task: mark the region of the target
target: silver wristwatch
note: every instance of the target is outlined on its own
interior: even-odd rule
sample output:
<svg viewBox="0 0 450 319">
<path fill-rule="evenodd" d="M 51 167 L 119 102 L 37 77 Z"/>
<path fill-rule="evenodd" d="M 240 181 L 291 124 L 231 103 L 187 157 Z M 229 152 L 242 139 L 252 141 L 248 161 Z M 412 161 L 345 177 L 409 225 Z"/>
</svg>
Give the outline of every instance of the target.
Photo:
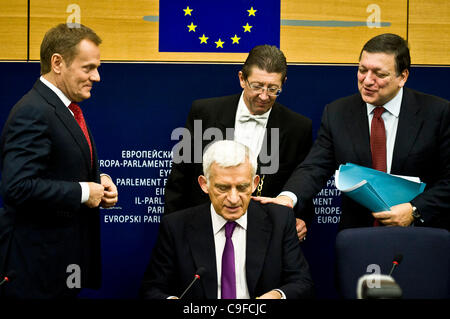
<svg viewBox="0 0 450 319">
<path fill-rule="evenodd" d="M 414 219 L 415 222 L 419 222 L 417 221 L 423 222 L 423 219 L 420 217 L 422 217 L 420 213 L 417 208 L 418 207 L 412 206 L 412 215 Z"/>
</svg>

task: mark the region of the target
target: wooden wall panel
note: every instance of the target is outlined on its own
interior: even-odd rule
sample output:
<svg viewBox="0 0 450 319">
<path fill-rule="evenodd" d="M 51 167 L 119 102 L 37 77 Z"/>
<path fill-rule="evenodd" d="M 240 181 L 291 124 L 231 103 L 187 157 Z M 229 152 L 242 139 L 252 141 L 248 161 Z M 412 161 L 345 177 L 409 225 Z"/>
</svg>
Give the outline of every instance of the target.
<svg viewBox="0 0 450 319">
<path fill-rule="evenodd" d="M 417 0 L 410 0 L 409 21 L 409 41 L 413 64 L 435 64 L 450 65 L 450 0 L 435 0 L 431 1 Z"/>
<path fill-rule="evenodd" d="M 27 0 L 15 0 L 17 1 L 0 0 L 0 59 L 7 60 L 26 60 L 27 58 Z"/>
<path fill-rule="evenodd" d="M 305 0 L 281 0 L 280 46 L 290 63 L 356 63 L 362 45 L 373 36 L 387 31 L 409 38 L 413 64 L 431 64 L 450 65 L 450 0 L 409 0 L 409 11 L 408 0 L 379 0 L 375 1 L 359 0 L 323 0 L 319 1 Z M 111 0 L 32 0 L 30 6 L 29 59 L 38 61 L 40 44 L 46 31 L 57 24 L 66 22 L 75 12 L 66 10 L 72 2 L 80 8 L 80 22 L 93 28 L 104 39 L 101 48 L 103 60 L 123 61 L 241 62 L 246 58 L 246 53 L 184 53 L 158 52 L 159 20 L 159 0 L 131 0 L 127 1 Z M 1 5 L 0 16 L 0 60 L 12 59 L 27 60 L 27 0 L 10 1 L 0 0 Z M 379 14 L 378 27 L 369 28 L 367 22 L 374 23 L 373 17 Z"/>
<path fill-rule="evenodd" d="M 375 1 L 339 1 L 327 0 L 319 1 L 297 0 L 282 2 L 282 21 L 287 20 L 283 24 L 293 24 L 293 26 L 287 25 L 281 25 L 281 40 L 280 47 L 287 55 L 289 62 L 357 63 L 360 51 L 366 41 L 377 34 L 390 32 L 406 37 L 407 15 L 406 0 L 378 0 L 376 9 L 367 11 L 368 7 Z M 368 28 L 367 23 L 368 19 L 377 9 L 379 14 L 380 22 L 379 27 Z"/>
<path fill-rule="evenodd" d="M 247 54 L 232 54 L 210 53 L 211 54 L 158 52 L 158 43 L 159 27 L 158 22 L 144 20 L 144 16 L 159 17 L 159 0 L 142 0 L 120 1 L 99 0 L 95 1 L 85 0 L 76 1 L 81 9 L 81 23 L 90 27 L 98 33 L 103 41 L 101 48 L 103 60 L 156 61 L 242 61 Z M 52 1 L 50 5 L 47 0 L 33 0 L 31 10 L 31 23 L 32 27 L 31 38 L 31 59 L 38 59 L 39 51 L 38 47 L 46 30 L 57 24 L 65 21 L 70 14 L 66 13 L 67 1 Z"/>
</svg>

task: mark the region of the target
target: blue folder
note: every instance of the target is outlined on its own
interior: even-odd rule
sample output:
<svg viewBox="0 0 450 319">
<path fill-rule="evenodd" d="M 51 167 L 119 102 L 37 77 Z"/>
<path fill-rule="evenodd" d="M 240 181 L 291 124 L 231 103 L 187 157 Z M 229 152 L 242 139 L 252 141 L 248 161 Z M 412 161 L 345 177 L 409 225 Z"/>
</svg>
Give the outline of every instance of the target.
<svg viewBox="0 0 450 319">
<path fill-rule="evenodd" d="M 426 184 L 422 182 L 417 182 L 369 168 L 350 163 L 340 166 L 335 175 L 336 188 L 360 204 L 371 210 L 372 212 L 389 211 L 392 206 L 408 202 L 424 191 Z"/>
</svg>

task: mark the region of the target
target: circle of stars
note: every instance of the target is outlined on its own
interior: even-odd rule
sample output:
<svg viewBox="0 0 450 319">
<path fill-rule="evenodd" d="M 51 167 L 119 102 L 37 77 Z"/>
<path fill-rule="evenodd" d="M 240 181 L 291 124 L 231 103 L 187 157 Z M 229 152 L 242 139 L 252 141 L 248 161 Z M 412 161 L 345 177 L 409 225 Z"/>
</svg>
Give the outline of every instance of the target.
<svg viewBox="0 0 450 319">
<path fill-rule="evenodd" d="M 203 33 L 201 37 L 198 37 L 199 41 L 200 39 L 200 44 L 208 44 L 209 37 L 208 37 Z M 190 24 L 186 26 L 188 30 L 188 32 L 196 32 L 197 25 L 195 25 L 192 21 Z M 195 11 L 188 6 L 183 10 L 184 12 L 184 16 L 191 16 L 192 18 L 192 12 Z M 247 21 L 246 25 L 242 26 L 244 34 L 246 32 L 252 33 L 251 32 L 251 28 L 252 30 L 253 26 L 248 24 L 248 22 Z M 229 39 L 233 42 L 230 44 L 238 44 L 241 39 L 241 38 L 236 35 L 238 34 L 234 34 L 234 36 Z M 225 43 L 220 37 L 218 40 L 213 42 L 216 44 L 216 48 L 222 48 Z M 254 9 L 252 6 L 250 9 L 246 10 L 248 13 L 248 17 L 253 16 L 257 16 L 255 15 L 258 10 Z"/>
</svg>

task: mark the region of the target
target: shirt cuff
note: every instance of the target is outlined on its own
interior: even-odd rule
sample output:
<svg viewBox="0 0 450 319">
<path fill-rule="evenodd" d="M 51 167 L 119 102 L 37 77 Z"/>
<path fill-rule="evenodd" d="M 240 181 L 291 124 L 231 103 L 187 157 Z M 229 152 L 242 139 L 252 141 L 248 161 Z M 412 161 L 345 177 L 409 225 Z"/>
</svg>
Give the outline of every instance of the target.
<svg viewBox="0 0 450 319">
<path fill-rule="evenodd" d="M 90 193 L 90 191 L 89 186 L 87 182 L 79 182 L 80 185 L 82 190 L 81 202 L 82 204 L 88 201 Z"/>
<path fill-rule="evenodd" d="M 295 207 L 297 203 L 298 199 L 297 196 L 293 193 L 289 191 L 285 191 L 281 192 L 278 196 L 286 196 L 290 198 L 293 202 L 293 206 Z"/>
<path fill-rule="evenodd" d="M 282 297 L 280 298 L 283 299 L 287 299 L 286 296 L 282 290 L 278 289 L 273 289 L 276 291 L 280 293 Z"/>
</svg>

